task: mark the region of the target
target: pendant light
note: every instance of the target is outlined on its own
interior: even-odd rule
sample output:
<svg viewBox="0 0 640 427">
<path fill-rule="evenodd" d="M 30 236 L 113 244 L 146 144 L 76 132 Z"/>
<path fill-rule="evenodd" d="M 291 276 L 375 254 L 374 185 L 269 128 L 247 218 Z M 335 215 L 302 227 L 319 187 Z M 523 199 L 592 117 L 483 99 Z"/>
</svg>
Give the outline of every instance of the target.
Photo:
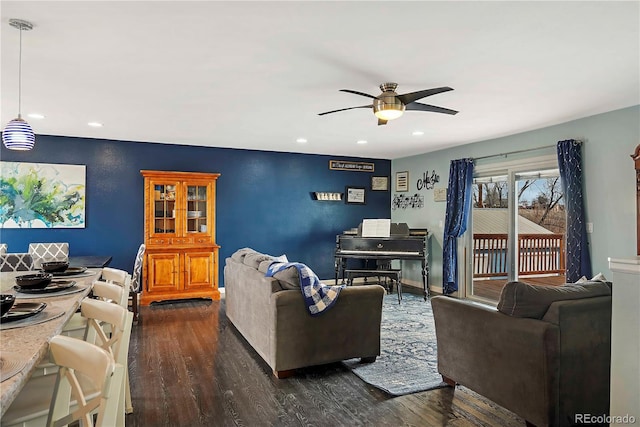
<svg viewBox="0 0 640 427">
<path fill-rule="evenodd" d="M 6 148 L 13 150 L 20 150 L 24 151 L 32 149 L 35 143 L 35 135 L 31 127 L 21 116 L 21 74 L 22 52 L 22 31 L 32 30 L 33 26 L 30 22 L 18 19 L 10 19 L 9 24 L 20 31 L 19 69 L 18 84 L 18 117 L 10 121 L 4 129 L 2 133 L 2 141 Z"/>
</svg>

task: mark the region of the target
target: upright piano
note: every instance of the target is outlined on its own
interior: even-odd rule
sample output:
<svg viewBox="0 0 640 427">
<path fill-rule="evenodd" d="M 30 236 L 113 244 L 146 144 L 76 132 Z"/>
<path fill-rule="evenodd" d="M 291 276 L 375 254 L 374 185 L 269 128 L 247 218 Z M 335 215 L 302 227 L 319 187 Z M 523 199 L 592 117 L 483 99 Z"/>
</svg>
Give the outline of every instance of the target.
<svg viewBox="0 0 640 427">
<path fill-rule="evenodd" d="M 428 274 L 429 270 L 427 258 L 428 256 L 427 243 L 429 235 L 427 229 L 409 229 L 406 224 L 392 224 L 391 233 L 388 237 L 363 237 L 361 233 L 361 226 L 355 231 L 341 234 L 336 236 L 335 264 L 335 284 L 340 277 L 344 284 L 344 272 L 347 267 L 347 259 L 357 259 L 374 260 L 378 266 L 388 266 L 392 260 L 416 260 L 421 262 L 422 268 L 423 292 L 425 300 L 429 297 L 429 281 Z"/>
</svg>

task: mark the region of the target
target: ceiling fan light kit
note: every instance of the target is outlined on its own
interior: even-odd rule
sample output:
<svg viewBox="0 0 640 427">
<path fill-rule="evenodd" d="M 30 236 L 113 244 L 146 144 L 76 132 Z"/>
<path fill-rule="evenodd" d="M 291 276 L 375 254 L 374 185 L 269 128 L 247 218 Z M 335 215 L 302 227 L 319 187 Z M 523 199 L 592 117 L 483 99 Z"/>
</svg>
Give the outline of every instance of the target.
<svg viewBox="0 0 640 427">
<path fill-rule="evenodd" d="M 18 102 L 18 117 L 10 121 L 4 129 L 2 133 L 2 141 L 6 148 L 13 150 L 27 151 L 32 149 L 35 143 L 35 135 L 31 127 L 21 116 L 21 73 L 22 51 L 22 31 L 32 30 L 33 26 L 30 22 L 19 19 L 10 19 L 9 24 L 20 31 L 19 67 Z"/>
<path fill-rule="evenodd" d="M 386 121 L 392 120 L 401 117 L 405 109 L 405 105 L 397 98 L 397 94 L 395 91 L 397 84 L 393 83 L 385 83 L 380 85 L 380 88 L 383 93 L 374 100 L 373 107 L 374 114 L 380 119 Z"/>
<path fill-rule="evenodd" d="M 340 91 L 354 94 L 373 99 L 373 104 L 346 108 L 319 113 L 320 116 L 332 113 L 354 109 L 363 108 L 372 108 L 375 115 L 378 119 L 378 125 L 385 125 L 390 120 L 397 119 L 407 110 L 442 113 L 444 114 L 455 115 L 458 111 L 426 104 L 415 102 L 425 97 L 452 90 L 450 87 L 442 87 L 423 90 L 399 95 L 395 91 L 398 84 L 389 82 L 379 85 L 382 92 L 378 97 L 369 94 L 347 89 L 341 89 Z"/>
</svg>

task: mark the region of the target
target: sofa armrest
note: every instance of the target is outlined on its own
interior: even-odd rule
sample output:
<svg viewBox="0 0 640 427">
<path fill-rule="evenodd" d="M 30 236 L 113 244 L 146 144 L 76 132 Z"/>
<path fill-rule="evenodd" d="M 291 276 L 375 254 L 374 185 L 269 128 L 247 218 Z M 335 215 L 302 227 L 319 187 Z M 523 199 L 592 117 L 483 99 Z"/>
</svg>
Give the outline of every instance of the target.
<svg viewBox="0 0 640 427">
<path fill-rule="evenodd" d="M 560 414 L 581 414 L 585 413 L 596 414 L 609 414 L 611 350 L 611 295 L 578 300 L 560 301 L 552 303 L 543 319 L 559 326 L 561 333 L 560 340 L 561 356 L 559 360 L 559 368 L 562 373 L 559 385 Z"/>
<path fill-rule="evenodd" d="M 315 316 L 311 316 L 304 303 L 300 290 L 291 290 L 276 292 L 271 295 L 271 322 L 269 329 L 271 348 L 269 353 L 273 371 L 283 371 L 302 367 L 334 362 L 359 357 L 374 357 L 380 354 L 380 329 L 383 297 L 385 293 L 384 288 L 378 285 L 366 285 L 343 288 L 335 305 L 322 314 Z"/>
<path fill-rule="evenodd" d="M 438 356 L 438 369 L 441 374 L 473 390 L 516 413 L 535 425 L 545 425 L 549 419 L 554 419 L 557 405 L 559 354 L 559 330 L 557 326 L 542 320 L 512 317 L 499 312 L 493 308 L 468 301 L 439 296 L 431 299 L 436 329 Z"/>
</svg>

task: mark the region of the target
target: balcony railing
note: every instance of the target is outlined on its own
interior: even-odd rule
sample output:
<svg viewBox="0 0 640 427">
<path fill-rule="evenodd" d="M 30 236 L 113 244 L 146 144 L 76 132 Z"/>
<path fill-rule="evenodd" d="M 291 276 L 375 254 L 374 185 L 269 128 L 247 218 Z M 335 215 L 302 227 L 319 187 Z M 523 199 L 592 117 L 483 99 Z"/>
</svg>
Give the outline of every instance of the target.
<svg viewBox="0 0 640 427">
<path fill-rule="evenodd" d="M 518 258 L 519 276 L 543 274 L 565 274 L 564 234 L 519 234 L 518 239 L 519 254 Z M 507 234 L 474 234 L 473 244 L 474 262 L 474 277 L 502 277 L 507 276 Z"/>
</svg>

